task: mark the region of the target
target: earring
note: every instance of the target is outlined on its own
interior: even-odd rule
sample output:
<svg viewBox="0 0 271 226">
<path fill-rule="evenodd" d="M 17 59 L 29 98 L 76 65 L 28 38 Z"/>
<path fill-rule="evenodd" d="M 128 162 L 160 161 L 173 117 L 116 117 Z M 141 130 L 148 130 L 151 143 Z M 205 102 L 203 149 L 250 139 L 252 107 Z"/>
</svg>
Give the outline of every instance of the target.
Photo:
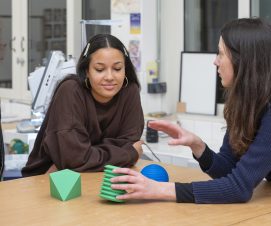
<svg viewBox="0 0 271 226">
<path fill-rule="evenodd" d="M 129 82 L 127 76 L 125 76 L 125 78 L 126 84 L 122 87 L 126 88 L 128 86 Z"/>
<path fill-rule="evenodd" d="M 89 82 L 89 80 L 86 76 L 85 81 L 85 86 L 89 89 L 90 89 Z"/>
</svg>

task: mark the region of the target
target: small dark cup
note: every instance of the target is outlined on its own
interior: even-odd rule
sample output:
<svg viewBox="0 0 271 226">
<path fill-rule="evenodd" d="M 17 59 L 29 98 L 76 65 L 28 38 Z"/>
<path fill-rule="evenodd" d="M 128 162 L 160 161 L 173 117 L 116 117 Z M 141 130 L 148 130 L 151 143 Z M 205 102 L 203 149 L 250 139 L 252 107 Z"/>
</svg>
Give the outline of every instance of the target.
<svg viewBox="0 0 271 226">
<path fill-rule="evenodd" d="M 157 143 L 158 141 L 158 131 L 153 129 L 149 127 L 148 126 L 149 121 L 147 121 L 147 125 L 146 136 L 146 141 L 149 143 Z"/>
</svg>

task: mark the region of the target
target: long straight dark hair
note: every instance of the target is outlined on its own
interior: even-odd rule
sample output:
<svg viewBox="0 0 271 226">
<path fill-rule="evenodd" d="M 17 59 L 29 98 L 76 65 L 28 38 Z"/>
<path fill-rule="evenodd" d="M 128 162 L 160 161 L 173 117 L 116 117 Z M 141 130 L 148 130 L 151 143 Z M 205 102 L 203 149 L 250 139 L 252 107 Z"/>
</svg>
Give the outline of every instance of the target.
<svg viewBox="0 0 271 226">
<path fill-rule="evenodd" d="M 129 54 L 123 43 L 117 38 L 115 36 L 108 34 L 99 34 L 94 36 L 88 41 L 88 42 L 82 52 L 77 64 L 77 73 L 79 76 L 82 82 L 83 86 L 86 86 L 85 82 L 86 76 L 86 72 L 88 69 L 91 58 L 92 53 L 93 53 L 102 48 L 113 48 L 118 50 L 123 53 L 123 54 L 125 61 L 125 74 L 128 80 L 128 84 L 135 83 L 136 83 L 139 88 L 140 84 L 137 77 L 134 66 L 133 65 L 129 56 Z"/>
<path fill-rule="evenodd" d="M 229 137 L 229 142 L 235 153 L 239 158 L 247 151 L 248 147 L 253 141 L 260 125 L 261 118 L 270 103 L 271 97 L 271 25 L 264 21 L 258 18 L 245 18 L 231 21 L 224 26 L 221 31 L 221 36 L 225 44 L 228 53 L 232 61 L 234 72 L 234 78 L 232 86 L 226 90 L 226 99 L 224 111 L 224 116 L 226 120 Z"/>
</svg>

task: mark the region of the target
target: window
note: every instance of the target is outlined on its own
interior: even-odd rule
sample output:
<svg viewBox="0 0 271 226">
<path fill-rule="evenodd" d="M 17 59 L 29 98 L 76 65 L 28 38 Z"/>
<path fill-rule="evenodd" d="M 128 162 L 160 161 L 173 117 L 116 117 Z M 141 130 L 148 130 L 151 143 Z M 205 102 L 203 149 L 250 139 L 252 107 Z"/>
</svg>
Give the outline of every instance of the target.
<svg viewBox="0 0 271 226">
<path fill-rule="evenodd" d="M 73 36 L 81 34 L 74 32 L 75 26 L 70 29 L 70 37 L 67 33 L 67 5 L 69 5 L 70 15 L 74 16 L 77 11 L 81 10 L 81 6 L 81 1 L 76 1 L 58 0 L 50 0 L 46 1 L 38 0 L 0 0 L 0 87 L 0 98 L 13 99 L 25 102 L 31 101 L 31 96 L 28 87 L 27 76 L 37 67 L 46 64 L 47 55 L 50 50 L 60 50 L 67 54 L 67 46 L 68 36 L 71 40 L 75 40 Z M 77 27 L 81 26 L 79 20 L 76 16 L 76 21 L 69 20 L 69 23 L 76 23 Z M 76 47 L 71 46 L 68 54 L 73 54 Z M 75 4 L 80 6 L 80 9 L 74 9 Z M 80 47 L 80 42 L 75 41 Z"/>
<path fill-rule="evenodd" d="M 45 65 L 48 55 L 51 50 L 61 50 L 66 56 L 66 0 L 46 0 L 48 1 L 40 0 L 28 0 L 28 44 L 29 48 L 28 57 L 28 73 L 33 72 L 36 66 Z"/>
<path fill-rule="evenodd" d="M 238 18 L 238 0 L 184 0 L 184 35 L 185 33 L 184 42 L 184 51 L 195 52 L 217 52 L 217 47 L 219 39 L 220 29 L 224 23 L 230 20 Z M 217 95 L 216 103 L 224 103 L 223 94 L 223 89 L 221 85 L 220 79 L 217 80 Z"/>
<path fill-rule="evenodd" d="M 14 39 L 11 32 L 12 28 L 12 16 L 11 1 L 9 0 L 1 0 L 0 15 L 0 76 L 0 87 L 4 89 L 7 88 L 12 88 L 12 60 L 11 55 L 14 50 L 12 43 Z"/>
<path fill-rule="evenodd" d="M 107 20 L 111 19 L 111 1 L 109 0 L 102 0 L 104 1 L 98 0 L 83 0 L 82 5 L 83 13 L 82 18 L 85 20 Z M 87 41 L 92 36 L 96 34 L 102 33 L 103 34 L 110 34 L 111 31 L 110 26 L 98 26 L 92 25 L 94 26 L 87 26 L 86 29 Z"/>
<path fill-rule="evenodd" d="M 251 16 L 254 16 L 263 18 L 270 21 L 271 23 L 271 14 L 270 10 L 271 6 L 271 1 L 269 0 L 251 0 Z"/>
</svg>

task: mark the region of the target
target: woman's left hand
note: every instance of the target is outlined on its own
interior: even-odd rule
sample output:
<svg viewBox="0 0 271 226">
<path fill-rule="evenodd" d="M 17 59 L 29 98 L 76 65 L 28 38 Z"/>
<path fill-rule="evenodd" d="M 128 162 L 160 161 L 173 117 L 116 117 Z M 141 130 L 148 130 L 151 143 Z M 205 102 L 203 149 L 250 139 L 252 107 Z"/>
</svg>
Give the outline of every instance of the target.
<svg viewBox="0 0 271 226">
<path fill-rule="evenodd" d="M 116 198 L 121 200 L 130 199 L 149 199 L 172 200 L 176 200 L 175 185 L 174 183 L 164 182 L 158 182 L 150 179 L 138 172 L 127 168 L 118 168 L 113 171 L 113 173 L 125 174 L 125 175 L 112 178 L 111 181 L 112 183 L 127 182 L 127 184 L 112 184 L 111 187 L 113 189 L 126 190 L 127 194 L 117 196 Z"/>
</svg>

